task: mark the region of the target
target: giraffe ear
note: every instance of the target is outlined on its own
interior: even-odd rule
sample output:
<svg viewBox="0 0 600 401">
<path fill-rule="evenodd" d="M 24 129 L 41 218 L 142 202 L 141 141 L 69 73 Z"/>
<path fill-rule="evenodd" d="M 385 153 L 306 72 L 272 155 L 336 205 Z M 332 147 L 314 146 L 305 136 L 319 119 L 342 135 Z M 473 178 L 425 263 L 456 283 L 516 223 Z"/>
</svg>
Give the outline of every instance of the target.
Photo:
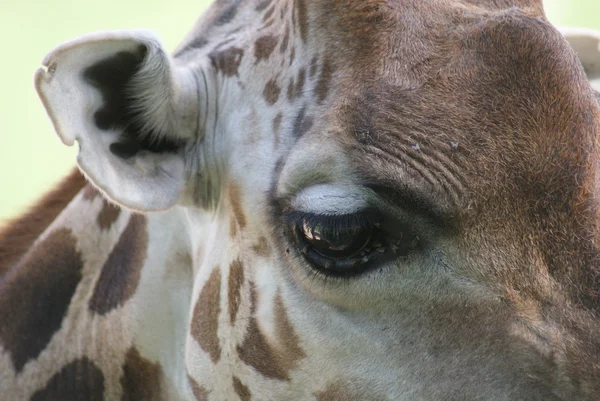
<svg viewBox="0 0 600 401">
<path fill-rule="evenodd" d="M 594 30 L 582 28 L 560 28 L 561 32 L 573 48 L 580 60 L 588 77 L 591 85 L 596 91 L 600 91 L 600 32 Z"/>
<path fill-rule="evenodd" d="M 84 174 L 113 201 L 131 209 L 142 211 L 164 210 L 178 202 L 186 183 L 184 148 L 196 136 L 198 95 L 195 81 L 186 69 L 178 68 L 155 37 L 147 31 L 118 31 L 87 35 L 59 46 L 42 61 L 45 68 L 40 68 L 35 75 L 36 89 L 61 140 L 70 147 L 77 140 L 79 147 L 77 161 Z"/>
</svg>

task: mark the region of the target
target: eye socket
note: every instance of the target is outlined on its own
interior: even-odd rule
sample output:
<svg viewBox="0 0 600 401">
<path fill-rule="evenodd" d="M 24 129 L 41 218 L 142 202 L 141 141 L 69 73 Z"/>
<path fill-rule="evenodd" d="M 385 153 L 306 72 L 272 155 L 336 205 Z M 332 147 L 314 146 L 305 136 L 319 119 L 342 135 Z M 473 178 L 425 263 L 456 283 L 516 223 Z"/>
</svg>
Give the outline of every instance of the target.
<svg viewBox="0 0 600 401">
<path fill-rule="evenodd" d="M 317 271 L 328 276 L 346 277 L 358 275 L 388 260 L 407 255 L 418 247 L 420 242 L 418 237 L 409 228 L 399 224 L 392 224 L 388 233 L 385 229 L 390 223 L 383 223 L 382 219 L 377 213 L 369 211 L 363 211 L 357 213 L 345 215 L 317 215 L 305 213 L 293 213 L 289 218 L 295 244 L 306 261 Z"/>
</svg>

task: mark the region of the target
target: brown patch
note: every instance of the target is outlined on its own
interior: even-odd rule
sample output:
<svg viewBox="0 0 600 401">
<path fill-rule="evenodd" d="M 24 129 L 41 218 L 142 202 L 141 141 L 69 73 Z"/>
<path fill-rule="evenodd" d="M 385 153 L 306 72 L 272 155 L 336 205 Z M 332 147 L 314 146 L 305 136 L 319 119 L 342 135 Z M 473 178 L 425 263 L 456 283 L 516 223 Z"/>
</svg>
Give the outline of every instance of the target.
<svg viewBox="0 0 600 401">
<path fill-rule="evenodd" d="M 232 216 L 230 216 L 229 223 L 229 227 L 230 237 L 233 238 L 237 235 L 238 231 L 237 228 L 237 224 L 235 218 Z"/>
<path fill-rule="evenodd" d="M 267 35 L 260 37 L 256 40 L 255 45 L 255 49 L 254 54 L 256 59 L 255 63 L 268 59 L 272 53 L 274 49 L 277 44 L 277 38 L 273 35 Z"/>
<path fill-rule="evenodd" d="M 287 91 L 287 96 L 290 101 L 292 101 L 301 96 L 305 84 L 306 76 L 306 68 L 301 68 L 298 72 L 296 79 L 297 80 L 291 79 L 290 80 Z"/>
<path fill-rule="evenodd" d="M 103 267 L 95 287 L 94 292 L 88 304 L 91 311 L 103 315 L 124 304 L 134 293 L 138 286 L 142 268 L 147 256 L 148 235 L 147 230 L 147 221 L 145 216 L 135 214 L 130 217 L 128 225 L 121 234 L 119 239 L 109 256 Z"/>
<path fill-rule="evenodd" d="M 239 74 L 239 67 L 241 63 L 244 53 L 243 49 L 232 47 L 221 51 L 216 51 L 212 52 L 209 56 L 214 67 L 217 71 L 222 73 L 227 76 L 233 76 Z"/>
<path fill-rule="evenodd" d="M 111 203 L 107 200 L 103 198 L 103 206 L 100 212 L 97 217 L 97 223 L 102 230 L 109 230 L 112 224 L 116 221 L 120 215 L 121 211 L 120 207 Z M 83 190 L 83 198 L 89 201 L 93 201 L 98 196 L 103 197 L 98 190 L 90 184 L 87 184 Z"/>
<path fill-rule="evenodd" d="M 275 298 L 274 306 L 275 314 L 275 319 L 276 335 L 278 339 L 281 357 L 282 357 L 281 364 L 283 368 L 288 371 L 294 369 L 299 361 L 307 356 L 306 355 L 300 346 L 300 342 L 293 326 L 289 319 L 286 307 L 280 292 L 278 292 Z"/>
<path fill-rule="evenodd" d="M 289 43 L 289 28 L 286 24 L 285 31 L 280 47 L 280 52 L 283 53 L 286 51 Z"/>
<path fill-rule="evenodd" d="M 188 375 L 188 380 L 192 389 L 192 391 L 197 401 L 208 401 L 208 396 L 209 392 L 203 387 L 198 384 L 192 377 Z"/>
<path fill-rule="evenodd" d="M 315 393 L 315 395 L 318 401 L 345 401 L 356 400 L 352 395 L 347 393 L 344 385 L 340 382 L 335 382 L 327 385 L 327 387 L 322 391 Z"/>
<path fill-rule="evenodd" d="M 272 127 L 275 138 L 275 146 L 278 146 L 280 142 L 280 135 L 279 131 L 280 129 L 283 116 L 281 112 L 279 112 L 275 117 L 273 120 Z"/>
<path fill-rule="evenodd" d="M 263 96 L 268 104 L 272 105 L 277 102 L 278 99 L 280 94 L 281 90 L 274 79 L 270 79 L 266 84 L 263 92 Z"/>
<path fill-rule="evenodd" d="M 92 185 L 91 184 L 86 184 L 82 192 L 84 200 L 93 201 L 96 197 L 101 196 L 100 192 Z"/>
<path fill-rule="evenodd" d="M 135 401 L 139 400 L 158 401 L 163 399 L 161 388 L 161 384 L 163 380 L 163 372 L 159 363 L 153 363 L 142 357 L 139 352 L 135 347 L 131 347 L 127 352 L 122 374 L 120 381 L 123 391 L 121 401 Z"/>
<path fill-rule="evenodd" d="M 299 138 L 309 131 L 313 124 L 313 120 L 311 116 L 306 116 L 306 106 L 304 106 L 299 112 L 295 119 L 293 129 L 294 135 Z"/>
<path fill-rule="evenodd" d="M 110 229 L 112 225 L 118 218 L 121 212 L 121 208 L 117 206 L 112 204 L 106 200 L 104 200 L 103 207 L 97 217 L 97 222 L 101 229 L 104 230 Z"/>
<path fill-rule="evenodd" d="M 291 66 L 293 63 L 295 59 L 295 47 L 293 47 L 291 48 L 289 64 Z"/>
<path fill-rule="evenodd" d="M 41 234 L 84 186 L 86 185 L 86 180 L 76 167 L 70 174 L 66 177 L 51 191 L 41 199 L 23 215 L 2 224 L 0 231 L 0 278 L 23 256 Z"/>
<path fill-rule="evenodd" d="M 245 214 L 241 205 L 241 195 L 238 186 L 232 183 L 229 188 L 229 200 L 232 210 L 234 217 L 232 221 L 233 226 L 229 227 L 233 237 L 236 232 L 235 223 L 242 229 L 246 226 L 247 223 Z"/>
<path fill-rule="evenodd" d="M 305 0 L 295 0 L 295 8 L 297 11 L 298 23 L 301 37 L 303 42 L 307 42 L 308 30 L 308 14 L 306 2 Z"/>
<path fill-rule="evenodd" d="M 288 84 L 287 93 L 287 97 L 289 101 L 293 101 L 295 98 L 295 83 L 293 78 L 290 78 L 290 80 Z"/>
<path fill-rule="evenodd" d="M 305 68 L 301 68 L 298 72 L 298 74 L 296 82 L 295 95 L 296 97 L 300 97 L 302 95 L 302 91 L 303 91 L 306 78 L 306 70 Z"/>
<path fill-rule="evenodd" d="M 340 381 L 336 381 L 327 385 L 325 389 L 314 394 L 318 401 L 379 401 L 388 400 L 388 398 L 374 393 L 373 389 L 367 388 L 363 390 L 357 388 L 356 383 L 347 383 Z"/>
<path fill-rule="evenodd" d="M 318 67 L 318 56 L 316 55 L 311 59 L 311 63 L 309 71 L 309 75 L 311 78 L 314 77 L 317 71 Z"/>
<path fill-rule="evenodd" d="M 239 397 L 240 397 L 240 401 L 250 401 L 251 399 L 251 394 L 249 388 L 241 382 L 241 380 L 235 376 L 233 376 L 233 386 L 234 390 Z"/>
<path fill-rule="evenodd" d="M 352 63 L 354 71 L 369 72 L 380 67 L 382 61 L 389 55 L 396 55 L 400 44 L 404 39 L 412 46 L 403 50 L 405 55 L 413 55 L 416 47 L 437 29 L 428 28 L 425 33 L 414 25 L 436 20 L 438 9 L 434 6 L 424 5 L 422 1 L 412 1 L 404 3 L 402 7 L 398 7 L 388 0 L 370 0 L 368 1 L 337 1 L 321 2 L 323 15 L 335 15 L 335 18 L 329 18 L 329 25 L 335 24 L 334 36 L 330 38 L 343 45 L 340 49 L 345 53 L 338 52 L 335 48 L 330 49 L 337 53 L 334 59 L 343 59 L 350 56 L 347 60 Z M 447 43 L 447 38 L 439 38 L 440 42 Z M 411 29 L 411 33 L 407 34 L 405 29 Z M 422 16 L 417 14 L 427 14 L 427 18 Z M 398 11 L 406 6 L 404 12 Z M 403 59 L 400 63 L 405 63 L 403 54 Z M 436 28 L 440 24 L 436 21 Z"/>
<path fill-rule="evenodd" d="M 0 280 L 0 341 L 11 356 L 16 371 L 20 372 L 28 361 L 36 358 L 46 347 L 56 332 L 61 328 L 63 320 L 67 314 L 70 303 L 82 276 L 83 260 L 76 248 L 77 242 L 70 229 L 62 228 L 51 232 L 24 255 L 20 262 Z"/>
<path fill-rule="evenodd" d="M 36 392 L 30 399 L 30 401 L 104 401 L 105 381 L 103 373 L 93 362 L 86 358 L 82 358 L 72 362 L 65 366 L 56 374 L 50 379 L 44 388 Z"/>
<path fill-rule="evenodd" d="M 250 319 L 245 338 L 243 343 L 236 348 L 241 361 L 255 369 L 264 376 L 280 380 L 290 380 L 288 372 L 283 371 L 279 365 L 277 355 L 268 343 L 266 339 L 260 330 L 254 314 L 256 307 L 257 299 L 256 289 L 251 284 L 251 305 L 252 315 Z"/>
<path fill-rule="evenodd" d="M 332 65 L 328 58 L 326 57 L 323 62 L 320 75 L 315 90 L 316 96 L 319 103 L 323 102 L 327 98 L 329 91 L 331 82 L 333 75 L 334 70 Z"/>
<path fill-rule="evenodd" d="M 275 348 L 270 345 L 260 329 L 254 313 L 255 314 L 257 303 L 257 295 L 255 287 L 251 284 L 251 311 L 252 315 L 250 319 L 244 343 L 236 348 L 240 358 L 245 364 L 251 366 L 264 376 L 275 379 L 282 380 L 290 380 L 290 371 L 296 367 L 299 360 L 306 356 L 298 344 L 298 339 L 289 321 L 279 294 L 275 304 L 276 334 L 280 339 L 277 347 Z"/>
<path fill-rule="evenodd" d="M 200 292 L 199 297 L 195 305 L 190 329 L 192 335 L 203 350 L 209 354 L 213 363 L 219 362 L 221 351 L 218 335 L 218 329 L 220 309 L 220 297 L 221 275 L 220 269 L 217 265 L 213 270 L 209 278 Z"/>
<path fill-rule="evenodd" d="M 230 266 L 229 278 L 228 285 L 228 292 L 230 323 L 231 321 L 232 326 L 236 320 L 237 314 L 241 301 L 241 288 L 243 284 L 244 280 L 244 271 L 242 262 L 239 259 L 232 262 Z"/>
<path fill-rule="evenodd" d="M 281 112 L 279 112 L 273 120 L 273 129 L 274 133 L 278 133 L 280 128 L 283 116 Z"/>
<path fill-rule="evenodd" d="M 267 240 L 264 236 L 261 236 L 257 244 L 253 245 L 253 249 L 254 251 L 257 255 L 265 257 L 269 256 L 269 246 Z"/>
</svg>

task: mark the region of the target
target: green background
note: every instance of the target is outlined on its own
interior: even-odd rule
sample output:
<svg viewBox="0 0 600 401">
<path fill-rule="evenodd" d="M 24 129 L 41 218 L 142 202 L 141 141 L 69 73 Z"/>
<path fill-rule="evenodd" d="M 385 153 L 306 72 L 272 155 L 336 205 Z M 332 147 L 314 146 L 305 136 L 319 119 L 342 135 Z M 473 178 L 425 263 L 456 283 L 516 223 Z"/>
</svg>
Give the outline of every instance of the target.
<svg viewBox="0 0 600 401">
<path fill-rule="evenodd" d="M 20 212 L 53 185 L 75 165 L 76 146 L 69 148 L 63 145 L 55 134 L 33 87 L 33 75 L 45 54 L 60 43 L 87 32 L 114 29 L 147 28 L 155 31 L 171 51 L 183 37 L 209 2 L 208 0 L 177 0 L 173 1 L 157 0 L 52 0 L 48 1 L 32 0 L 4 0 L 0 6 L 0 119 L 2 126 L 0 141 L 0 222 Z M 569 26 L 583 26 L 600 29 L 600 0 L 546 0 L 547 17 L 556 25 Z"/>
</svg>

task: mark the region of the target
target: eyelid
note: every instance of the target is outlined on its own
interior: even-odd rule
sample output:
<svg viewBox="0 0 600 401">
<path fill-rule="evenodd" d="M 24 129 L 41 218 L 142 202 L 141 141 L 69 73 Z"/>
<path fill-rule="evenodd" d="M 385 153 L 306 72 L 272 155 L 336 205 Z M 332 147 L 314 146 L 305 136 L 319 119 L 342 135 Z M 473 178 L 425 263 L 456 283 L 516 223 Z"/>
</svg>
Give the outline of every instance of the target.
<svg viewBox="0 0 600 401">
<path fill-rule="evenodd" d="M 334 225 L 339 224 L 344 225 L 365 223 L 378 224 L 382 218 L 381 214 L 374 210 L 369 208 L 352 213 L 342 214 L 319 214 L 308 212 L 295 211 L 286 214 L 285 219 L 290 225 L 299 224 L 303 222 L 307 222 L 310 224 L 315 224 Z"/>
<path fill-rule="evenodd" d="M 318 215 L 347 215 L 359 212 L 369 206 L 367 200 L 370 190 L 356 186 L 339 186 L 324 184 L 312 186 L 303 190 L 294 197 L 291 202 L 292 209 L 298 211 Z"/>
</svg>

